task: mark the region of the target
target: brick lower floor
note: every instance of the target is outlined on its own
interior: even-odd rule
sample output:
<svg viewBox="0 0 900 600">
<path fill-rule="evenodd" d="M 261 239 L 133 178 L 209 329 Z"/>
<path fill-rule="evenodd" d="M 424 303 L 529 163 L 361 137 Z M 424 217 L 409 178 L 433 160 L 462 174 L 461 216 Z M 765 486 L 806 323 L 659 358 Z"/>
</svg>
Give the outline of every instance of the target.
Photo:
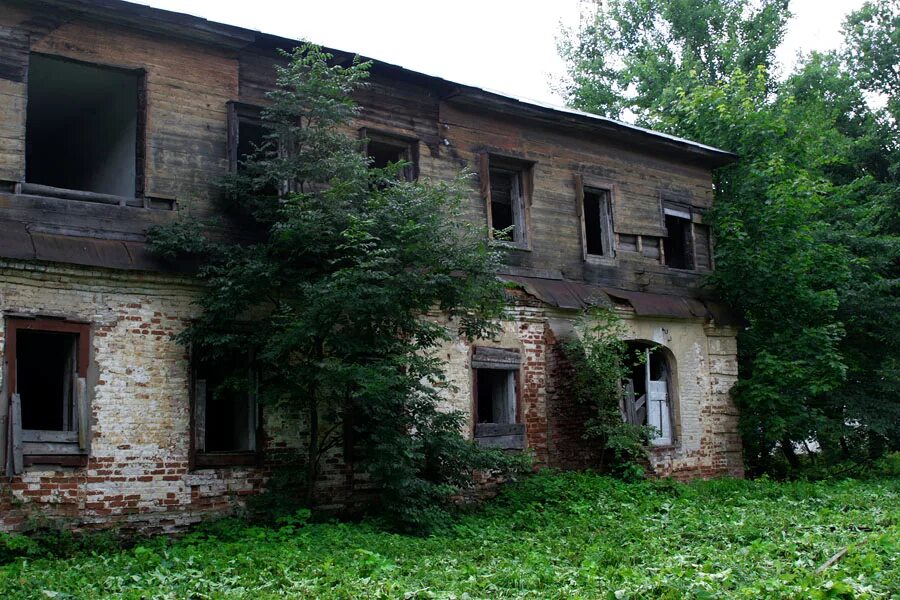
<svg viewBox="0 0 900 600">
<path fill-rule="evenodd" d="M 68 519 L 76 527 L 120 526 L 145 531 L 174 531 L 208 516 L 226 514 L 241 506 L 246 496 L 263 491 L 272 466 L 302 452 L 304 427 L 298 417 L 272 410 L 263 411 L 258 462 L 205 469 L 192 460 L 191 368 L 186 350 L 173 339 L 197 310 L 191 303 L 199 291 L 188 279 L 32 263 L 0 262 L 0 355 L 8 365 L 6 336 L 10 319 L 47 318 L 89 325 L 89 361 L 85 376 L 89 410 L 89 434 L 82 464 L 25 464 L 17 475 L 0 480 L 0 530 L 15 530 L 36 515 Z M 558 347 L 576 313 L 547 306 L 525 293 L 512 294 L 500 336 L 471 345 L 460 339 L 441 348 L 449 385 L 441 408 L 461 411 L 469 417 L 465 435 L 475 433 L 473 358 L 477 348 L 497 349 L 519 357 L 517 363 L 504 367 L 515 370 L 517 386 L 517 420 L 524 425 L 524 442 L 539 466 L 575 469 L 595 467 L 596 449 L 582 437 L 586 409 L 567 398 L 565 383 L 571 375 Z M 672 357 L 673 443 L 651 450 L 652 475 L 681 478 L 743 475 L 736 411 L 728 393 L 737 378 L 735 330 L 698 319 L 646 318 L 621 309 L 628 338 L 663 346 Z M 358 483 L 338 453 L 327 459 L 319 497 L 323 505 L 336 505 L 354 493 Z M 10 391 L 5 388 L 0 412 L 7 414 Z M 5 366 L 0 375 L 5 386 L 9 378 Z"/>
</svg>

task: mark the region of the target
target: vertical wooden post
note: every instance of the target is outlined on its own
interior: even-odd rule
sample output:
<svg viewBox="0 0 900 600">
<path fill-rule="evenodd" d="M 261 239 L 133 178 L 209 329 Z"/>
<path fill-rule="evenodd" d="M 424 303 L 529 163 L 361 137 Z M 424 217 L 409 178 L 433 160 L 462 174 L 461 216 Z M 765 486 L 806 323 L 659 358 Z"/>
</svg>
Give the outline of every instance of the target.
<svg viewBox="0 0 900 600">
<path fill-rule="evenodd" d="M 205 451 L 205 443 L 206 437 L 205 433 L 206 419 L 206 408 L 207 382 L 203 379 L 196 379 L 194 387 L 194 450 L 201 453 Z"/>
<path fill-rule="evenodd" d="M 489 155 L 486 151 L 479 155 L 479 167 L 480 189 L 485 205 L 489 239 L 493 237 L 491 203 L 490 165 Z"/>
<path fill-rule="evenodd" d="M 586 225 L 584 215 L 584 190 L 583 175 L 580 173 L 575 173 L 574 178 L 576 212 L 579 223 L 579 229 L 582 252 L 582 259 L 586 261 L 587 257 Z"/>
<path fill-rule="evenodd" d="M 86 452 L 89 450 L 90 438 L 89 400 L 88 398 L 86 378 L 82 377 L 78 377 L 74 382 L 75 394 L 75 414 L 79 446 L 82 451 Z"/>
<path fill-rule="evenodd" d="M 9 435 L 9 412 L 8 377 L 6 374 L 6 368 L 0 375 L 2 382 L 0 385 L 0 475 L 7 473 L 8 460 L 8 449 L 10 440 Z"/>
<path fill-rule="evenodd" d="M 21 402 L 19 394 L 13 394 L 11 405 L 11 425 L 10 429 L 11 441 L 11 454 L 12 474 L 17 475 L 22 473 L 24 468 L 23 461 L 23 446 L 22 433 L 21 410 Z"/>
<path fill-rule="evenodd" d="M 246 394 L 248 422 L 247 424 L 248 430 L 248 446 L 247 450 L 252 451 L 256 451 L 256 435 L 258 423 L 257 398 L 256 380 L 254 370 L 248 368 L 249 386 L 248 393 Z"/>
</svg>

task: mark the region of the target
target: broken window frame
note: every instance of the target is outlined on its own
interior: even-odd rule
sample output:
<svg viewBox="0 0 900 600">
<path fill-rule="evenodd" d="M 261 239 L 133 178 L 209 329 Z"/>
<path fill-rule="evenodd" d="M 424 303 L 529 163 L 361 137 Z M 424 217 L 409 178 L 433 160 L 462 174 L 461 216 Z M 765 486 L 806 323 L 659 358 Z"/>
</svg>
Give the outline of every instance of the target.
<svg viewBox="0 0 900 600">
<path fill-rule="evenodd" d="M 247 363 L 248 391 L 245 399 L 248 404 L 247 413 L 253 420 L 247 424 L 250 450 L 206 451 L 206 443 L 207 385 L 207 380 L 199 378 L 200 366 L 196 358 L 192 356 L 190 384 L 190 469 L 197 469 L 218 467 L 259 465 L 261 458 L 261 450 L 263 437 L 262 422 L 262 412 L 258 397 L 259 374 L 249 357 Z"/>
<path fill-rule="evenodd" d="M 90 402 L 87 378 L 90 354 L 91 325 L 88 323 L 58 319 L 11 317 L 6 319 L 5 350 L 6 366 L 0 398 L 0 454 L 4 468 L 0 469 L 10 475 L 22 473 L 25 466 L 47 464 L 78 467 L 86 465 L 90 449 Z M 17 353 L 18 339 L 21 331 L 71 335 L 75 337 L 73 351 L 74 367 L 68 381 L 71 406 L 72 422 L 67 424 L 63 419 L 64 430 L 28 430 L 22 428 L 21 398 L 19 393 L 17 377 L 20 359 Z"/>
<path fill-rule="evenodd" d="M 513 349 L 486 347 L 474 347 L 471 360 L 472 380 L 472 430 L 473 438 L 481 447 L 497 448 L 511 450 L 519 450 L 525 447 L 526 428 L 522 420 L 522 409 L 520 376 L 521 364 L 521 355 L 518 350 Z M 512 400 L 515 405 L 512 411 L 512 423 L 479 422 L 479 405 L 485 400 L 479 397 L 479 372 L 483 370 L 506 372 L 508 377 L 506 385 L 507 393 L 512 389 Z"/>
<path fill-rule="evenodd" d="M 263 106 L 234 101 L 228 101 L 227 106 L 227 156 L 230 173 L 237 173 L 242 157 L 238 155 L 240 144 L 240 127 L 242 123 L 259 126 L 263 126 L 262 111 L 264 110 Z"/>
<path fill-rule="evenodd" d="M 27 176 L 27 164 L 22 176 L 23 180 L 17 190 L 25 194 L 124 206 L 173 210 L 176 204 L 172 198 L 159 197 L 147 198 L 145 189 L 146 175 L 146 137 L 148 105 L 147 100 L 147 72 L 145 68 L 141 68 L 80 60 L 65 56 L 40 52 L 29 52 L 29 63 L 32 56 L 39 56 L 58 61 L 72 63 L 84 66 L 127 73 L 135 75 L 137 87 L 135 133 L 135 170 L 134 197 L 122 196 L 91 191 L 56 187 L 28 181 Z"/>
<path fill-rule="evenodd" d="M 608 262 L 615 258 L 616 252 L 616 245 L 614 241 L 613 207 L 617 193 L 615 184 L 611 182 L 580 173 L 575 173 L 575 187 L 576 209 L 579 221 L 582 251 L 582 259 L 587 262 Z M 599 202 L 600 213 L 599 220 L 602 254 L 589 253 L 588 248 L 587 225 L 585 211 L 585 202 L 588 194 L 597 194 L 601 195 Z"/>
<path fill-rule="evenodd" d="M 662 196 L 660 204 L 663 228 L 666 234 L 662 239 L 661 248 L 661 261 L 667 268 L 682 271 L 697 271 L 697 262 L 694 223 L 695 219 L 693 207 L 688 203 Z M 666 247 L 672 233 L 666 223 L 669 217 L 679 220 L 684 228 L 684 248 L 682 254 L 685 266 L 672 266 L 671 261 L 671 248 L 667 251 Z"/>
<path fill-rule="evenodd" d="M 679 436 L 679 425 L 677 417 L 677 404 L 678 396 L 676 363 L 671 352 L 664 346 L 641 340 L 628 340 L 629 353 L 635 350 L 643 351 L 644 394 L 636 399 L 633 379 L 626 378 L 622 386 L 623 393 L 620 408 L 623 421 L 635 425 L 641 426 L 650 425 L 658 428 L 659 433 L 650 439 L 650 446 L 656 448 L 676 447 Z M 651 361 L 653 353 L 664 362 L 666 373 L 665 380 L 651 380 Z M 650 399 L 652 382 L 665 382 L 665 400 Z M 651 422 L 651 402 L 659 403 L 658 422 Z M 643 419 L 637 419 L 636 411 L 642 403 L 646 408 Z"/>
<path fill-rule="evenodd" d="M 489 239 L 512 248 L 522 250 L 531 250 L 531 209 L 534 184 L 534 162 L 517 158 L 513 158 L 482 152 L 479 157 L 479 167 L 480 189 L 485 206 L 488 235 Z M 495 230 L 493 226 L 492 209 L 492 189 L 490 176 L 492 171 L 514 174 L 518 187 L 516 193 L 511 194 L 511 207 L 513 218 L 513 238 L 509 240 L 495 240 Z"/>
<path fill-rule="evenodd" d="M 364 141 L 363 152 L 368 156 L 369 143 L 374 142 L 396 148 L 400 159 L 408 163 L 401 171 L 400 176 L 405 180 L 409 182 L 417 181 L 419 177 L 419 139 L 414 137 L 368 127 L 361 127 L 358 132 L 360 139 Z"/>
</svg>

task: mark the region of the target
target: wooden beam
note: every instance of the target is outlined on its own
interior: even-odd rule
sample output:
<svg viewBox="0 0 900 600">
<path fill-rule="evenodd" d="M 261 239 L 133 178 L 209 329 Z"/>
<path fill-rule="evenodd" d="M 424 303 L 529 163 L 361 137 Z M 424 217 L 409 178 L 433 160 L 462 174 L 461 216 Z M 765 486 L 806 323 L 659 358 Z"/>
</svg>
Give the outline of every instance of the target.
<svg viewBox="0 0 900 600">
<path fill-rule="evenodd" d="M 23 473 L 23 447 L 22 432 L 21 409 L 21 400 L 19 394 L 13 394 L 11 405 L 11 423 L 10 430 L 12 443 L 11 444 L 11 451 L 12 475 L 17 475 Z"/>
</svg>

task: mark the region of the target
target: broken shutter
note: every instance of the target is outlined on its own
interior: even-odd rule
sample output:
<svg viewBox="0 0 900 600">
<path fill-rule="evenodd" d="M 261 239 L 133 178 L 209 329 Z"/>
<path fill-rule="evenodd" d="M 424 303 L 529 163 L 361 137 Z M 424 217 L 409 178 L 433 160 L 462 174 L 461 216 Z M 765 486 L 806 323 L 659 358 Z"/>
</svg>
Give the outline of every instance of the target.
<svg viewBox="0 0 900 600">
<path fill-rule="evenodd" d="M 205 452 L 206 430 L 206 415 L 207 381 L 204 379 L 196 379 L 194 386 L 194 452 Z"/>
<path fill-rule="evenodd" d="M 587 256 L 587 252 L 586 229 L 584 213 L 584 183 L 582 174 L 576 173 L 574 177 L 576 212 L 580 225 L 580 230 L 582 253 L 582 258 L 586 260 Z"/>
<path fill-rule="evenodd" d="M 62 416 L 62 431 L 70 431 L 77 430 L 78 424 L 77 417 L 75 417 L 75 422 L 72 422 L 77 407 L 72 406 L 78 403 L 73 396 L 77 382 L 75 381 L 77 365 L 76 364 L 76 338 L 73 337 L 66 346 L 66 357 L 63 366 L 63 393 Z"/>
<path fill-rule="evenodd" d="M 90 439 L 89 432 L 89 404 L 86 380 L 84 377 L 77 377 L 74 382 L 75 402 L 74 410 L 75 416 L 75 426 L 77 429 L 79 449 L 87 454 L 89 448 Z"/>
<path fill-rule="evenodd" d="M 5 372 L 0 374 L 2 378 L 2 384 L 0 384 L 0 473 L 7 473 L 7 459 L 9 455 L 8 446 L 10 441 L 9 432 L 9 417 L 8 374 Z"/>
<path fill-rule="evenodd" d="M 649 381 L 648 390 L 648 409 L 647 420 L 648 424 L 657 430 L 657 434 L 651 441 L 652 444 L 657 446 L 664 445 L 670 445 L 672 442 L 672 437 L 670 413 L 667 384 L 667 381 Z"/>
<path fill-rule="evenodd" d="M 491 206 L 491 192 L 490 169 L 490 161 L 489 154 L 485 152 L 479 155 L 479 173 L 481 193 L 485 204 L 488 233 L 489 237 L 493 237 L 493 230 Z"/>
<path fill-rule="evenodd" d="M 10 456 L 9 461 L 12 470 L 7 472 L 11 475 L 17 475 L 23 473 L 23 445 L 22 434 L 21 411 L 21 402 L 19 394 L 13 394 L 11 403 L 10 418 L 11 422 L 10 427 Z"/>
<path fill-rule="evenodd" d="M 609 190 L 604 190 L 600 197 L 600 215 L 601 239 L 603 251 L 603 255 L 607 257 L 614 257 L 614 251 L 612 241 L 612 226 L 611 203 L 611 194 Z"/>
<path fill-rule="evenodd" d="M 258 425 L 257 386 L 255 372 L 251 367 L 248 375 L 250 380 L 249 384 L 249 388 L 245 396 L 248 417 L 247 421 L 248 435 L 248 451 L 256 451 L 256 436 Z"/>
</svg>

